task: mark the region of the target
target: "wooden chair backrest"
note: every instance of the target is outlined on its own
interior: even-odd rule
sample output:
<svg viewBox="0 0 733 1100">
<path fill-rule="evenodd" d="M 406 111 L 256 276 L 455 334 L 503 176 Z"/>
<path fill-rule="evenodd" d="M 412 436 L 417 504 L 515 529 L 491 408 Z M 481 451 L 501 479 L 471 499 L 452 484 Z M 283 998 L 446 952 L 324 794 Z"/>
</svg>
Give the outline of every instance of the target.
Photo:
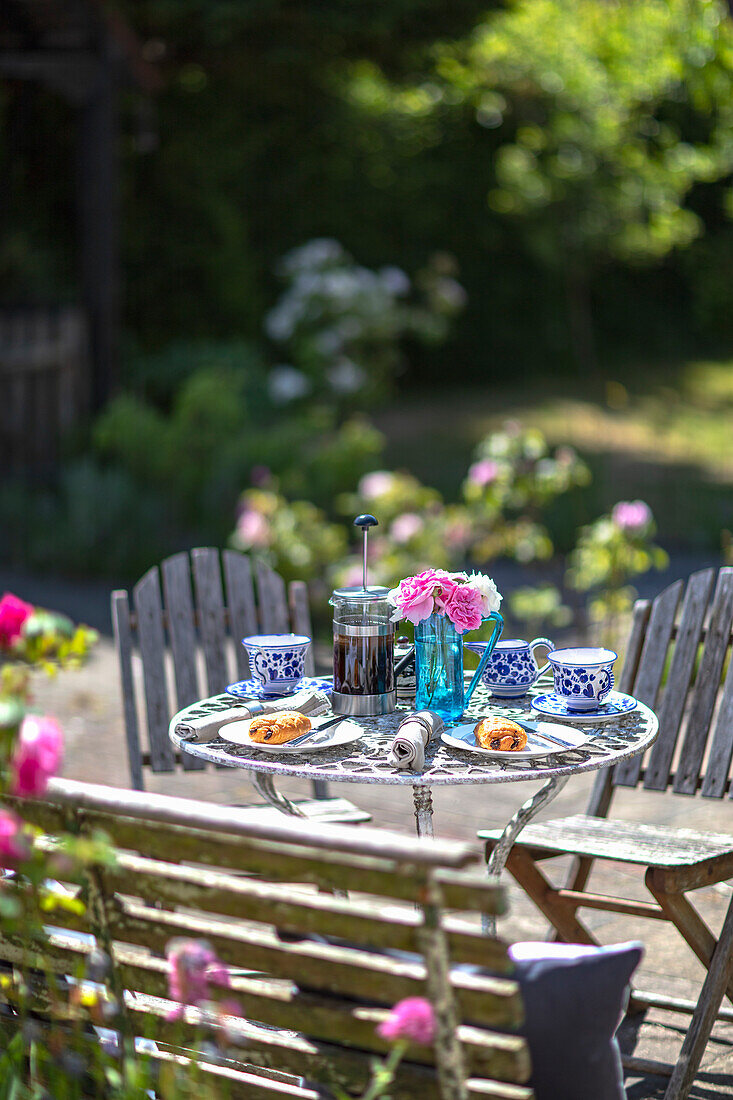
<svg viewBox="0 0 733 1100">
<path fill-rule="evenodd" d="M 103 829 L 117 849 L 114 865 L 84 871 L 87 905 L 84 915 L 54 910 L 47 962 L 56 973 L 76 974 L 96 940 L 113 953 L 129 1028 L 157 1041 L 181 1043 L 181 1033 L 165 1019 L 170 1010 L 165 949 L 172 937 L 205 938 L 225 964 L 241 971 L 232 976 L 233 994 L 242 1005 L 242 1028 L 249 1044 L 242 1055 L 251 1076 L 261 1067 L 361 1093 L 369 1077 L 370 1060 L 389 1049 L 374 1029 L 394 1003 L 408 996 L 428 996 L 437 1011 L 439 1038 L 433 1048 L 411 1047 L 391 1096 L 460 1099 L 475 1095 L 529 1100 L 529 1058 L 524 1039 L 510 1032 L 521 1023 L 522 1005 L 505 944 L 481 933 L 479 914 L 504 911 L 503 889 L 475 867 L 481 856 L 476 846 L 455 842 L 409 838 L 379 829 L 253 821 L 236 809 L 55 779 L 43 800 L 13 801 L 21 815 L 44 831 L 39 844 L 49 846 L 62 829 L 82 834 Z M 18 963 L 22 954 L 17 938 L 0 940 L 0 959 Z M 454 968 L 457 963 L 479 964 L 493 972 L 489 977 Z M 231 1095 L 267 1096 L 268 1080 L 259 1077 L 261 1090 Z M 280 1082 L 284 1095 L 315 1096 L 313 1092 L 290 1091 Z M 412 954 L 398 958 L 384 953 L 386 948 Z M 299 938 L 313 934 L 332 938 L 330 942 Z M 185 1027 L 188 1046 L 194 1029 Z"/>
<path fill-rule="evenodd" d="M 132 607 L 126 590 L 113 591 L 111 601 L 112 620 L 119 662 L 131 780 L 135 789 L 143 789 L 144 768 L 148 766 L 155 772 L 174 772 L 177 758 L 168 737 L 168 722 L 176 711 L 204 697 L 223 692 L 229 683 L 249 676 L 247 654 L 240 642 L 244 636 L 259 633 L 297 633 L 313 636 L 306 583 L 294 580 L 287 588 L 282 578 L 259 559 L 252 564 L 247 556 L 236 551 L 201 548 L 171 556 L 145 573 L 132 590 Z M 181 763 L 187 771 L 206 767 L 203 761 L 183 753 Z M 306 672 L 312 675 L 314 668 L 312 645 L 307 653 Z M 137 687 L 134 672 L 134 657 L 139 658 L 141 687 Z M 141 731 L 147 730 L 147 749 L 142 746 Z M 232 647 L 235 665 L 230 665 Z"/>
<path fill-rule="evenodd" d="M 647 790 L 664 791 L 670 787 L 676 793 L 719 798 L 732 795 L 730 770 L 733 753 L 733 661 L 729 660 L 733 635 L 733 567 L 722 567 L 717 573 L 712 567 L 692 574 L 686 584 L 681 579 L 667 587 L 652 601 L 638 601 L 634 608 L 632 625 L 619 689 L 636 696 L 659 714 L 660 734 L 643 761 L 639 756 L 616 767 L 612 779 L 613 784 L 633 787 L 640 783 Z"/>
</svg>

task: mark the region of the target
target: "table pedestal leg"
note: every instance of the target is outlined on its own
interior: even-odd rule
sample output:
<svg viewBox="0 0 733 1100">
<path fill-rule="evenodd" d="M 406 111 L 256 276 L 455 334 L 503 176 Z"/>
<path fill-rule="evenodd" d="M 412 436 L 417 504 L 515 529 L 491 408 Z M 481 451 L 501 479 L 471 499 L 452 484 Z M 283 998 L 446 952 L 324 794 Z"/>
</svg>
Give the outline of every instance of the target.
<svg viewBox="0 0 733 1100">
<path fill-rule="evenodd" d="M 414 811 L 418 837 L 428 836 L 432 838 L 434 834 L 433 825 L 433 806 L 431 789 L 426 786 L 413 785 Z"/>
<path fill-rule="evenodd" d="M 269 775 L 261 773 L 253 773 L 252 781 L 255 788 L 268 803 L 282 812 L 291 816 L 302 817 L 306 816 L 296 805 L 276 790 L 273 780 Z"/>
<path fill-rule="evenodd" d="M 529 799 L 520 807 L 508 823 L 491 853 L 487 862 L 487 871 L 489 875 L 499 877 L 504 869 L 512 847 L 520 833 L 533 818 L 558 795 L 568 781 L 569 776 L 557 776 L 551 778 Z M 485 934 L 496 935 L 496 918 L 485 914 L 481 920 Z"/>
</svg>

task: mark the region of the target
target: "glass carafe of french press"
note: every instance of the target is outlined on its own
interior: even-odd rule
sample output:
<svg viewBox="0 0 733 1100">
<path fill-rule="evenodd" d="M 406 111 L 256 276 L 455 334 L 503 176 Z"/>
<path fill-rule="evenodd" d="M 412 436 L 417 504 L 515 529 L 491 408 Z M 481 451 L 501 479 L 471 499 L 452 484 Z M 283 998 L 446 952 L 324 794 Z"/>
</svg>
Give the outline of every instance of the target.
<svg viewBox="0 0 733 1100">
<path fill-rule="evenodd" d="M 394 658 L 395 624 L 390 620 L 395 608 L 387 599 L 389 589 L 381 586 L 369 586 L 367 582 L 367 538 L 369 528 L 378 524 L 372 515 L 361 515 L 353 522 L 363 530 L 364 540 L 363 584 L 334 590 L 330 603 L 333 607 L 334 665 L 332 708 L 335 713 L 364 716 L 386 714 L 395 710 L 396 702 Z"/>
</svg>

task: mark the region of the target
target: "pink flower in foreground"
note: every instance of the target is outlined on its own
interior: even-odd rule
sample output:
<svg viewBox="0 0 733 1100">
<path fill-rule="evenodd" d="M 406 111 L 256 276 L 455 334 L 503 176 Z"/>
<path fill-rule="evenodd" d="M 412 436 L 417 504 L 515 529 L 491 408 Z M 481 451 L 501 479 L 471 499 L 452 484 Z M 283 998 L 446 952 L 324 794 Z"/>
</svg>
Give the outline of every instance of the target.
<svg viewBox="0 0 733 1100">
<path fill-rule="evenodd" d="M 612 520 L 619 528 L 630 533 L 637 533 L 649 526 L 653 519 L 652 511 L 647 504 L 639 499 L 635 501 L 623 501 L 616 504 L 612 511 Z"/>
<path fill-rule="evenodd" d="M 35 608 L 10 592 L 5 592 L 0 601 L 0 647 L 8 647 L 17 641 L 20 636 L 23 625 L 28 617 L 34 612 Z"/>
<path fill-rule="evenodd" d="M 0 867 L 6 868 L 12 867 L 29 856 L 30 852 L 30 845 L 27 837 L 23 832 L 23 823 L 16 815 L 9 811 L 0 810 Z"/>
<path fill-rule="evenodd" d="M 483 615 L 483 603 L 481 591 L 468 584 L 461 585 L 456 583 L 452 589 L 439 597 L 439 603 L 456 629 L 461 633 L 477 629 L 481 626 Z"/>
<path fill-rule="evenodd" d="M 26 715 L 22 723 L 12 759 L 12 793 L 22 797 L 33 797 L 41 795 L 45 792 L 49 779 L 55 774 L 61 762 L 63 751 L 63 734 L 61 728 L 53 718 L 45 716 Z"/>
<path fill-rule="evenodd" d="M 245 508 L 237 519 L 236 532 L 239 541 L 246 547 L 265 547 L 269 544 L 270 530 L 267 519 L 259 512 L 253 509 Z"/>
<path fill-rule="evenodd" d="M 209 985 L 213 984 L 228 988 L 230 984 L 229 975 L 224 965 L 218 958 L 212 948 L 204 941 L 185 939 L 172 940 L 167 949 L 169 991 L 171 999 L 179 1002 L 179 1006 L 171 1011 L 170 1019 L 180 1018 L 182 1014 L 182 1005 L 197 1005 L 208 999 Z"/>
<path fill-rule="evenodd" d="M 377 1027 L 378 1035 L 389 1041 L 405 1040 L 427 1046 L 431 1045 L 434 1041 L 436 1029 L 435 1015 L 431 1003 L 424 998 L 415 997 L 402 1000 L 395 1005 L 387 1018 Z"/>
<path fill-rule="evenodd" d="M 424 522 L 420 516 L 415 513 L 408 512 L 397 517 L 393 522 L 390 529 L 391 537 L 399 544 L 403 544 L 408 542 L 412 538 L 423 530 L 424 526 Z"/>
<path fill-rule="evenodd" d="M 483 487 L 489 484 L 495 480 L 499 471 L 499 466 L 494 460 L 487 459 L 478 461 L 470 466 L 468 473 L 468 480 L 478 486 Z"/>
</svg>

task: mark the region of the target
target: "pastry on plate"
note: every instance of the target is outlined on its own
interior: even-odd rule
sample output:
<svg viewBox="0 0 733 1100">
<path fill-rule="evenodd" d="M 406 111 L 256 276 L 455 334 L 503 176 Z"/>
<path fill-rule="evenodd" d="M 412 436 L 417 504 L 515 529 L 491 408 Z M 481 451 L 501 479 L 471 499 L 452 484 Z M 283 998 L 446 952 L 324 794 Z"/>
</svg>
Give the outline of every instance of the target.
<svg viewBox="0 0 733 1100">
<path fill-rule="evenodd" d="M 527 735 L 524 729 L 514 721 L 501 717 L 482 718 L 474 728 L 474 734 L 477 742 L 481 747 L 494 751 L 521 751 L 527 746 Z"/>
<path fill-rule="evenodd" d="M 286 710 L 260 716 L 251 720 L 248 729 L 248 733 L 251 741 L 257 743 L 265 743 L 273 745 L 286 743 L 308 732 L 311 728 L 311 722 L 309 718 L 297 711 L 290 711 Z"/>
</svg>

